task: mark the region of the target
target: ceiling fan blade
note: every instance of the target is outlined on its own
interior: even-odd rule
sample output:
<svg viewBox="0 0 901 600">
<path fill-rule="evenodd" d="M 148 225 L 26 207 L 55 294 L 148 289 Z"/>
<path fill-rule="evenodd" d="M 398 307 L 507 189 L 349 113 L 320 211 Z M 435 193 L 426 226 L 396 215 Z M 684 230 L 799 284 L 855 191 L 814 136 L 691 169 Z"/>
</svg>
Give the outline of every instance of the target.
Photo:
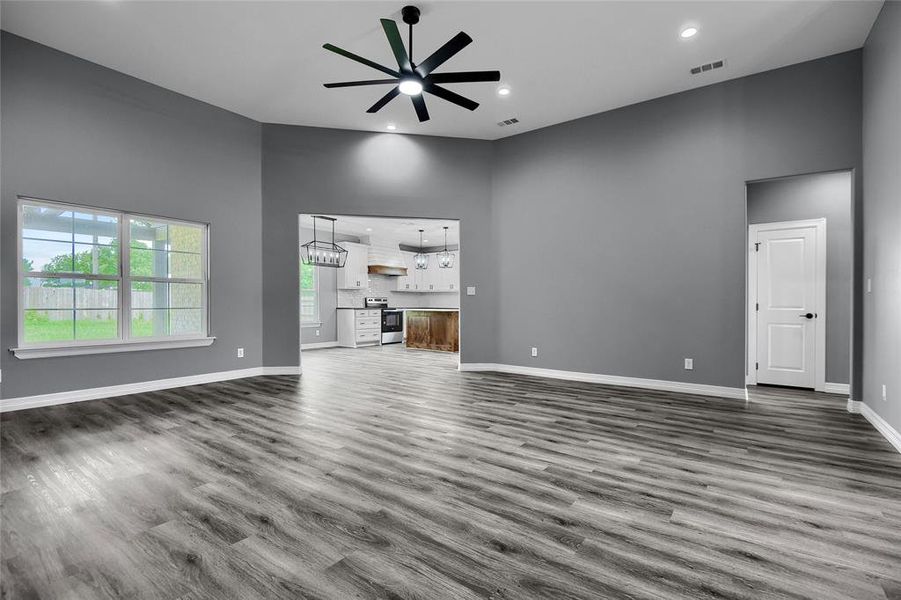
<svg viewBox="0 0 901 600">
<path fill-rule="evenodd" d="M 422 62 L 415 69 L 420 76 L 425 77 L 433 70 L 442 64 L 473 41 L 466 33 L 460 32 L 452 38 Z"/>
<path fill-rule="evenodd" d="M 398 30 L 396 22 L 389 19 L 380 19 L 383 28 L 387 38 L 401 71 L 408 73 L 412 71 L 411 63 Z"/>
<path fill-rule="evenodd" d="M 473 82 L 493 82 L 500 81 L 501 75 L 499 71 L 472 71 L 468 72 L 457 72 L 433 73 L 428 76 L 428 81 L 435 83 L 450 83 Z"/>
<path fill-rule="evenodd" d="M 418 95 L 411 96 L 412 102 L 416 111 L 419 121 L 422 122 L 429 120 L 429 114 L 423 96 L 420 94 Z"/>
<path fill-rule="evenodd" d="M 395 84 L 399 81 L 396 79 L 382 79 L 378 80 L 370 80 L 354 81 L 330 83 L 325 83 L 323 87 L 330 88 L 350 87 L 359 86 L 363 86 L 385 84 Z"/>
<path fill-rule="evenodd" d="M 426 91 L 438 97 L 472 111 L 476 109 L 480 104 L 440 86 L 432 84 L 430 84 L 425 87 L 425 91 Z"/>
<path fill-rule="evenodd" d="M 355 61 L 385 73 L 396 78 L 400 78 L 400 73 L 357 55 L 328 43 L 325 43 L 323 48 Z"/>
<path fill-rule="evenodd" d="M 378 111 L 399 94 L 399 87 L 395 87 L 390 91 L 367 110 L 368 113 L 374 113 Z"/>
</svg>

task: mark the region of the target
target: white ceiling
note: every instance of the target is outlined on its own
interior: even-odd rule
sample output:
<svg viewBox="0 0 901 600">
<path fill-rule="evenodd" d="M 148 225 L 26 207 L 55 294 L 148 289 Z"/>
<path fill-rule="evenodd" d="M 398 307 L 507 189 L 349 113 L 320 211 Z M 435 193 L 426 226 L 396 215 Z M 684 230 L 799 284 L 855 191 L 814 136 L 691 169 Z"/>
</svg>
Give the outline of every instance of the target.
<svg viewBox="0 0 901 600">
<path fill-rule="evenodd" d="M 360 237 L 370 236 L 409 246 L 419 246 L 419 229 L 423 229 L 423 244 L 430 247 L 441 246 L 445 243 L 443 226 L 449 226 L 447 244 L 454 245 L 459 244 L 459 222 L 454 220 L 400 218 L 324 215 L 336 218 L 335 227 L 336 233 Z M 312 220 L 310 215 L 301 215 L 300 222 L 302 227 L 312 229 Z M 321 227 L 326 227 L 329 237 L 331 232 L 329 223 L 319 220 L 317 224 L 317 232 L 322 231 Z"/>
<path fill-rule="evenodd" d="M 421 59 L 462 29 L 475 41 L 437 70 L 499 69 L 513 94 L 498 98 L 495 83 L 447 84 L 450 88 L 483 104 L 473 113 L 427 95 L 432 120 L 420 125 L 407 98 L 397 97 L 376 115 L 364 111 L 387 91 L 383 87 L 324 89 L 323 82 L 378 78 L 384 75 L 321 48 L 326 41 L 387 66 L 396 64 L 377 19 L 392 17 L 402 26 L 399 10 L 407 1 L 384 2 L 146 1 L 139 0 L 59 1 L 3 1 L 1 26 L 8 31 L 260 121 L 377 131 L 393 121 L 399 132 L 485 139 L 495 139 L 668 94 L 861 47 L 881 7 L 882 1 L 793 1 L 519 2 L 420 1 L 422 20 L 414 32 L 414 60 Z M 690 67 L 723 58 L 728 62 L 722 69 L 692 77 Z M 696 38 L 682 41 L 678 34 L 686 24 L 700 27 Z M 520 124 L 501 128 L 496 122 L 515 115 Z"/>
</svg>

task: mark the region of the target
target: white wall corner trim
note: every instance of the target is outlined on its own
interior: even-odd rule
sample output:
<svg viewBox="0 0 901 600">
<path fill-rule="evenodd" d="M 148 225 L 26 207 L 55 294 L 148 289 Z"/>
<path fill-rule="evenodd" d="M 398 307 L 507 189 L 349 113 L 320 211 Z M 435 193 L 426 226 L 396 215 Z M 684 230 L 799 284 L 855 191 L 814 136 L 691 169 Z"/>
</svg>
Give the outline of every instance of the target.
<svg viewBox="0 0 901 600">
<path fill-rule="evenodd" d="M 459 370 L 471 372 L 488 371 L 576 381 L 626 387 L 641 388 L 664 391 L 737 399 L 747 402 L 748 397 L 746 388 L 735 388 L 702 384 L 672 381 L 628 377 L 550 369 L 491 363 L 460 363 Z"/>
<path fill-rule="evenodd" d="M 860 414 L 869 421 L 872 426 L 901 454 L 901 434 L 865 403 L 860 401 L 855 401 L 848 399 L 848 412 Z"/>
<path fill-rule="evenodd" d="M 329 341 L 327 342 L 319 342 L 303 344 L 301 346 L 301 351 L 308 350 L 329 348 L 338 347 L 338 341 Z"/>
<path fill-rule="evenodd" d="M 256 367 L 229 371 L 209 373 L 180 377 L 93 388 L 14 398 L 0 399 L 0 412 L 5 412 L 106 398 L 216 382 L 249 377 L 268 375 L 301 375 L 301 369 L 297 366 L 286 366 L 284 367 Z"/>
<path fill-rule="evenodd" d="M 827 393 L 847 395 L 850 395 L 850 384 L 842 383 L 834 383 L 826 382 L 824 391 Z"/>
</svg>

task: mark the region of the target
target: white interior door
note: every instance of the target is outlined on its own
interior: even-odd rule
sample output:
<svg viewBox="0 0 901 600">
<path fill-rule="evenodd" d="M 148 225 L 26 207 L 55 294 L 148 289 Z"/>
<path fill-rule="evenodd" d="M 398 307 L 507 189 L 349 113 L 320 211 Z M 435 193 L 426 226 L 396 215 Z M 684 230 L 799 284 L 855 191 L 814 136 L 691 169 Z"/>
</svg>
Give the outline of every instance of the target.
<svg viewBox="0 0 901 600">
<path fill-rule="evenodd" d="M 818 282 L 818 250 L 825 253 L 825 247 L 818 249 L 818 225 L 757 230 L 756 235 L 757 279 L 757 323 L 756 380 L 760 383 L 812 388 L 817 387 L 817 347 L 818 323 L 821 311 L 819 287 Z"/>
</svg>

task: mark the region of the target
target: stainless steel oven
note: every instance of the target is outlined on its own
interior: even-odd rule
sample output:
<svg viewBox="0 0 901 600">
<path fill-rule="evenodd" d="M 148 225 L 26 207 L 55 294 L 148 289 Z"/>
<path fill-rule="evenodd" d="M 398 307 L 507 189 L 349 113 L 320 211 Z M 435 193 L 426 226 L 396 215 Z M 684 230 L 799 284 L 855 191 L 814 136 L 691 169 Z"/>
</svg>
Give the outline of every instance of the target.
<svg viewBox="0 0 901 600">
<path fill-rule="evenodd" d="M 365 306 L 368 308 L 381 308 L 381 340 L 382 344 L 399 343 L 403 341 L 404 319 L 403 311 L 388 307 L 388 298 L 369 297 L 365 299 Z"/>
</svg>

